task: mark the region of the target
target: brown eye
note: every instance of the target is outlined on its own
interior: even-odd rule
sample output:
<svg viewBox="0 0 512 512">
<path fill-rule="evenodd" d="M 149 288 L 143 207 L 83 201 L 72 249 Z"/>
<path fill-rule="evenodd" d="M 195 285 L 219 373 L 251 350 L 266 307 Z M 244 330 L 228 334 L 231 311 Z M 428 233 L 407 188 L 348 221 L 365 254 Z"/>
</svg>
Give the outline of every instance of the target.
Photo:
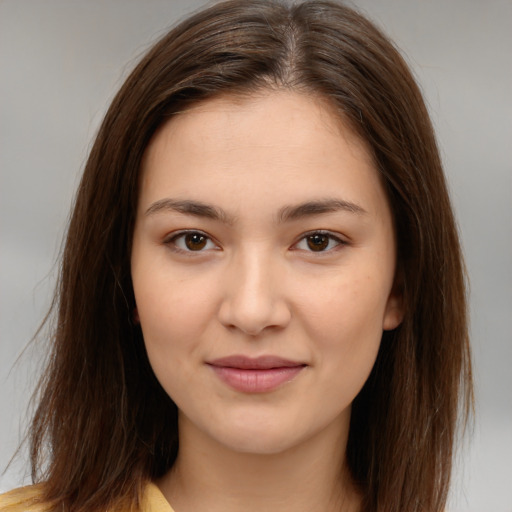
<svg viewBox="0 0 512 512">
<path fill-rule="evenodd" d="M 342 238 L 331 232 L 319 230 L 314 232 L 305 233 L 301 239 L 293 246 L 293 249 L 309 252 L 322 253 L 329 253 L 348 244 Z"/>
<path fill-rule="evenodd" d="M 182 232 L 170 237 L 169 239 L 165 241 L 165 244 L 174 249 L 180 252 L 190 253 L 195 252 L 201 252 L 219 249 L 218 245 L 205 233 L 200 231 L 185 231 L 187 232 Z"/>
<path fill-rule="evenodd" d="M 184 236 L 184 242 L 188 250 L 193 251 L 199 251 L 206 247 L 208 240 L 206 236 L 200 233 L 189 233 Z"/>
<path fill-rule="evenodd" d="M 330 239 L 328 235 L 318 233 L 316 234 L 310 235 L 306 237 L 308 248 L 312 251 L 318 252 L 323 251 L 328 247 Z"/>
</svg>

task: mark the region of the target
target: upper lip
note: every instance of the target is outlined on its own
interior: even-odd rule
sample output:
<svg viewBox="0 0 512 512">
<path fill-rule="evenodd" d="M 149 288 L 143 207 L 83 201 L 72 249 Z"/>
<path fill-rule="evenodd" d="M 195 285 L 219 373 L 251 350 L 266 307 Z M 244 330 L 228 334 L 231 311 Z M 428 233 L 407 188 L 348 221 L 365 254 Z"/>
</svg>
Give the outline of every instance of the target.
<svg viewBox="0 0 512 512">
<path fill-rule="evenodd" d="M 275 368 L 292 367 L 305 366 L 305 363 L 295 361 L 272 355 L 266 355 L 254 358 L 249 357 L 242 355 L 233 355 L 209 361 L 206 363 L 213 366 L 252 370 L 262 370 Z"/>
</svg>

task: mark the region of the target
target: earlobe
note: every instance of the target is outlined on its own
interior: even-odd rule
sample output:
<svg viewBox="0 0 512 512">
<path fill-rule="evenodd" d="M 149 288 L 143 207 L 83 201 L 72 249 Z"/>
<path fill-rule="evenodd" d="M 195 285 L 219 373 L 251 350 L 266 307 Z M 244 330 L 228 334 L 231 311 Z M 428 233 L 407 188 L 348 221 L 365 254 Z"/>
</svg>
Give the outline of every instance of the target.
<svg viewBox="0 0 512 512">
<path fill-rule="evenodd" d="M 392 330 L 398 327 L 402 322 L 404 317 L 405 309 L 403 294 L 403 281 L 401 273 L 397 273 L 394 284 L 387 301 L 383 322 L 383 330 Z"/>
<path fill-rule="evenodd" d="M 403 298 L 401 294 L 396 296 L 392 293 L 388 299 L 388 301 L 383 321 L 383 330 L 392 330 L 398 327 L 402 323 L 404 315 Z"/>
</svg>

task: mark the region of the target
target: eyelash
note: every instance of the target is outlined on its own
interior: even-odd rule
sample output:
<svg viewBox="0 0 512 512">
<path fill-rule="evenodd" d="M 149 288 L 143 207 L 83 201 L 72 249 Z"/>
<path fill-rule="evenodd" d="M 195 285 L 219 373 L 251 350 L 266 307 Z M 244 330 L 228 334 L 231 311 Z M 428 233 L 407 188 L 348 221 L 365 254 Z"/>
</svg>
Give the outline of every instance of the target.
<svg viewBox="0 0 512 512">
<path fill-rule="evenodd" d="M 219 250 L 218 244 L 207 233 L 197 230 L 185 230 L 173 234 L 164 240 L 164 244 L 168 246 L 175 251 L 184 254 L 199 253 L 208 250 Z M 348 243 L 332 233 L 324 230 L 317 230 L 304 233 L 292 246 L 292 250 L 299 250 L 307 252 L 323 254 L 328 253 L 337 249 L 341 246 L 349 245 Z M 204 239 L 205 245 L 201 247 L 196 251 L 189 248 L 179 247 L 178 242 L 181 238 L 186 245 L 185 237 L 188 235 L 198 235 Z M 327 246 L 317 251 L 311 249 L 298 247 L 301 243 L 308 244 L 308 240 L 316 236 L 327 238 Z M 207 247 L 210 243 L 215 247 Z M 333 241 L 335 245 L 330 247 Z"/>
</svg>

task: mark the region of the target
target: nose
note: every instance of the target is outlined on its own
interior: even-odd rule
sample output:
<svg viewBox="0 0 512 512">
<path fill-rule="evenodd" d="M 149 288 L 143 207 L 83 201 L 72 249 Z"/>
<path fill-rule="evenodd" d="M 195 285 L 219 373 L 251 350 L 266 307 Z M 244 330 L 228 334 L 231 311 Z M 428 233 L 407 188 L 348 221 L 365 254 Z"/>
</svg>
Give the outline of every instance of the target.
<svg viewBox="0 0 512 512">
<path fill-rule="evenodd" d="M 287 326 L 291 318 L 291 311 L 286 296 L 286 289 L 283 279 L 283 272 L 278 268 L 279 266 L 270 255 L 259 254 L 252 250 L 251 254 L 241 255 L 230 262 L 222 285 L 224 289 L 222 302 L 219 311 L 219 320 L 226 328 L 237 329 L 250 336 L 256 336 L 269 329 L 281 329 Z"/>
</svg>

